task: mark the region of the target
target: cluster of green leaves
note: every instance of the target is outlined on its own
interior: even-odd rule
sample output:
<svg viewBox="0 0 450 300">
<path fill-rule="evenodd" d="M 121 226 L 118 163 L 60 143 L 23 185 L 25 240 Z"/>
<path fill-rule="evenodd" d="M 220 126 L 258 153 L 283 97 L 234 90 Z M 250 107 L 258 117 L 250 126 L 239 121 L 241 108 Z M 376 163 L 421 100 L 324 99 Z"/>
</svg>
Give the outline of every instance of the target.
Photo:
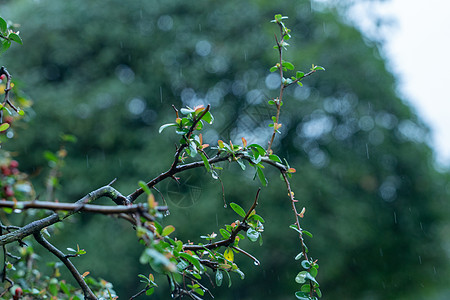
<svg viewBox="0 0 450 300">
<path fill-rule="evenodd" d="M 8 24 L 4 19 L 0 17 L 0 38 L 1 42 L 0 53 L 2 53 L 9 49 L 9 46 L 10 48 L 12 42 L 15 42 L 19 44 L 23 44 L 23 43 L 18 31 L 16 32 L 14 31 L 14 27 L 12 24 Z"/>
<path fill-rule="evenodd" d="M 228 287 L 232 284 L 230 273 L 237 273 L 243 280 L 245 275 L 235 262 L 234 253 L 244 252 L 239 246 L 239 242 L 246 238 L 240 231 L 246 231 L 246 235 L 250 241 L 255 242 L 259 239 L 260 246 L 262 243 L 262 236 L 264 219 L 253 210 L 247 214 L 242 207 L 235 203 L 229 204 L 237 215 L 243 218 L 221 228 L 219 230 L 223 240 L 214 242 L 218 235 L 213 233 L 200 237 L 207 240 L 206 244 L 200 243 L 191 248 L 192 243 L 185 244 L 180 240 L 171 238 L 170 234 L 176 229 L 173 225 L 162 226 L 162 215 L 156 215 L 157 219 L 151 222 L 147 222 L 137 228 L 137 235 L 142 244 L 146 247 L 140 258 L 141 264 L 148 264 L 154 272 L 164 275 L 169 278 L 172 294 L 176 296 L 184 293 L 202 296 L 209 290 L 200 283 L 208 268 L 214 272 L 216 286 L 222 286 L 224 274 L 228 277 Z M 141 282 L 146 284 L 146 295 L 152 295 L 157 284 L 151 272 L 148 276 L 140 274 Z M 150 211 L 158 206 L 152 193 L 148 188 L 144 189 L 147 194 Z M 142 181 L 139 185 L 146 186 Z M 256 259 L 254 264 L 260 264 Z M 226 248 L 222 253 L 222 246 Z"/>
<path fill-rule="evenodd" d="M 30 245 L 17 248 L 20 258 L 14 264 L 9 262 L 6 264 L 10 278 L 16 284 L 8 289 L 8 291 L 4 294 L 2 299 L 13 299 L 14 294 L 22 295 L 28 299 L 67 299 L 80 300 L 85 298 L 80 288 L 69 283 L 62 277 L 61 270 L 65 266 L 60 262 L 50 262 L 46 264 L 51 270 L 50 275 L 48 275 L 38 268 L 36 264 L 39 259 L 38 255 L 34 252 L 34 248 Z M 89 275 L 89 272 L 84 272 L 83 278 L 97 295 L 105 299 L 115 299 L 116 294 L 111 283 L 101 279 L 97 280 Z M 87 253 L 77 245 L 77 249 L 67 248 L 71 257 L 79 256 Z M 20 293 L 16 292 L 19 288 Z"/>
</svg>

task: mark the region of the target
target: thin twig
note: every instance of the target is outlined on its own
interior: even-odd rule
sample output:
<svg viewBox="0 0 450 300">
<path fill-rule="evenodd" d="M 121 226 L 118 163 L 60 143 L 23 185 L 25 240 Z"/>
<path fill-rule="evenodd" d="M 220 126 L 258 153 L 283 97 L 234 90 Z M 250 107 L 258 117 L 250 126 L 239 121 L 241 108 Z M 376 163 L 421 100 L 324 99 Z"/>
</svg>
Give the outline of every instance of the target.
<svg viewBox="0 0 450 300">
<path fill-rule="evenodd" d="M 72 274 L 75 279 L 83 291 L 85 298 L 90 300 L 98 299 L 86 283 L 81 275 L 76 268 L 68 258 L 58 249 L 46 240 L 42 235 L 40 231 L 32 233 L 37 242 L 40 244 L 64 263 L 64 264 Z"/>
<path fill-rule="evenodd" d="M 254 261 L 255 265 L 260 265 L 260 263 L 258 259 L 250 254 L 244 250 L 235 246 L 230 247 L 237 251 L 242 253 L 250 258 Z"/>
</svg>

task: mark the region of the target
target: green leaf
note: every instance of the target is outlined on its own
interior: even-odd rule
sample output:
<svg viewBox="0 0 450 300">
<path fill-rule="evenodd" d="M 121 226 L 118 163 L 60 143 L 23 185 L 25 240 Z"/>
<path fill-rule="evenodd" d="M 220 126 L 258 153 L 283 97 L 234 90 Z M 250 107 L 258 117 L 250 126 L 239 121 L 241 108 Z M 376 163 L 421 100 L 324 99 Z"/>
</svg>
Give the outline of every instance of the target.
<svg viewBox="0 0 450 300">
<path fill-rule="evenodd" d="M 229 238 L 231 234 L 229 232 L 222 228 L 220 228 L 219 231 L 223 237 L 223 238 L 227 239 Z"/>
<path fill-rule="evenodd" d="M 72 295 L 71 294 L 67 286 L 66 285 L 63 281 L 60 281 L 60 287 L 63 292 L 68 296 Z"/>
<path fill-rule="evenodd" d="M 0 125 L 0 131 L 4 131 L 7 130 L 10 126 L 10 124 L 8 123 L 4 123 Z"/>
<path fill-rule="evenodd" d="M 315 291 L 318 297 L 321 298 L 322 297 L 322 293 L 320 289 L 318 288 L 316 288 Z"/>
<path fill-rule="evenodd" d="M 138 184 L 147 195 L 151 195 L 152 193 L 150 189 L 144 181 L 139 181 Z"/>
<path fill-rule="evenodd" d="M 210 112 L 208 111 L 202 118 L 202 120 L 206 121 L 207 123 L 212 124 L 214 120 L 214 118 Z"/>
<path fill-rule="evenodd" d="M 223 281 L 223 272 L 219 270 L 217 270 L 216 273 L 215 277 L 215 281 L 217 286 L 221 286 Z"/>
<path fill-rule="evenodd" d="M 295 281 L 300 284 L 301 284 L 305 283 L 307 278 L 307 274 L 310 274 L 306 271 L 302 271 L 300 272 L 299 272 L 295 278 Z"/>
<path fill-rule="evenodd" d="M 320 70 L 325 71 L 325 68 L 321 66 L 314 66 L 314 70 Z"/>
<path fill-rule="evenodd" d="M 312 233 L 308 232 L 310 231 L 302 230 L 302 234 L 304 234 L 310 237 L 310 238 L 314 238 L 313 237 Z"/>
<path fill-rule="evenodd" d="M 269 157 L 270 160 L 280 163 L 282 163 L 281 159 L 276 155 L 272 154 L 270 154 Z"/>
<path fill-rule="evenodd" d="M 195 141 L 192 140 L 189 144 L 189 150 L 190 150 L 189 154 L 191 157 L 195 157 L 196 156 L 198 152 L 197 150 L 197 146 L 195 142 Z"/>
<path fill-rule="evenodd" d="M 236 160 L 239 165 L 240 165 L 241 169 L 245 171 L 246 167 L 243 161 L 239 159 Z"/>
<path fill-rule="evenodd" d="M 256 169 L 258 177 L 261 183 L 264 187 L 267 186 L 267 179 L 265 177 L 263 172 L 261 168 L 257 166 Z"/>
<path fill-rule="evenodd" d="M 295 258 L 295 260 L 298 260 L 302 258 L 303 256 L 303 252 L 301 252 L 298 254 L 297 255 Z"/>
<path fill-rule="evenodd" d="M 229 281 L 228 287 L 229 289 L 232 285 L 231 277 L 229 273 L 230 272 L 225 272 L 225 273 L 228 277 L 228 283 Z"/>
<path fill-rule="evenodd" d="M 237 204 L 235 203 L 230 203 L 231 208 L 239 215 L 242 217 L 245 217 L 246 214 L 243 208 Z"/>
<path fill-rule="evenodd" d="M 162 233 L 163 228 L 162 227 L 160 223 L 155 220 L 153 224 L 154 224 L 156 231 L 160 236 Z"/>
<path fill-rule="evenodd" d="M 179 126 L 175 123 L 170 123 L 162 125 L 159 129 L 159 133 L 160 133 L 166 128 L 171 127 L 175 127 Z"/>
<path fill-rule="evenodd" d="M 311 266 L 310 262 L 308 260 L 304 260 L 301 262 L 301 266 L 305 269 L 308 270 Z"/>
<path fill-rule="evenodd" d="M 261 146 L 257 144 L 252 144 L 247 147 L 250 148 L 256 149 L 261 156 L 264 156 L 266 153 L 265 149 Z"/>
<path fill-rule="evenodd" d="M 249 228 L 247 231 L 247 237 L 253 242 L 257 241 L 260 235 L 260 233 L 252 228 Z"/>
<path fill-rule="evenodd" d="M 191 113 L 194 113 L 195 111 L 195 110 L 188 108 L 181 108 L 180 110 L 182 114 L 187 115 Z"/>
<path fill-rule="evenodd" d="M 310 293 L 311 289 L 311 286 L 309 284 L 305 284 L 301 286 L 301 291 L 306 293 Z"/>
<path fill-rule="evenodd" d="M 301 234 L 301 232 L 295 224 L 291 224 L 289 227 L 294 230 Z"/>
<path fill-rule="evenodd" d="M 175 227 L 173 225 L 169 225 L 167 226 L 162 230 L 162 234 L 160 235 L 164 236 L 167 236 L 171 234 L 171 233 L 175 231 Z"/>
<path fill-rule="evenodd" d="M 275 105 L 275 101 L 273 100 L 269 100 L 268 103 L 270 105 Z"/>
<path fill-rule="evenodd" d="M 181 257 L 189 261 L 193 265 L 200 271 L 203 269 L 198 260 L 198 259 L 186 253 L 182 252 L 180 253 L 180 257 Z"/>
<path fill-rule="evenodd" d="M 296 78 L 298 79 L 304 77 L 304 72 L 298 71 L 296 73 Z"/>
<path fill-rule="evenodd" d="M 309 294 L 299 291 L 295 293 L 296 298 L 300 300 L 310 300 Z"/>
<path fill-rule="evenodd" d="M 23 42 L 19 35 L 16 33 L 13 32 L 9 34 L 9 39 L 11 39 L 13 41 L 17 42 L 19 44 L 23 45 Z"/>
<path fill-rule="evenodd" d="M 0 52 L 5 52 L 11 45 L 11 41 L 9 40 L 3 40 L 2 42 L 2 46 Z"/>
<path fill-rule="evenodd" d="M 318 271 L 316 267 L 318 265 L 316 265 L 312 266 L 309 270 L 309 271 L 311 275 L 311 276 L 316 277 L 318 273 Z"/>
<path fill-rule="evenodd" d="M 151 288 L 146 291 L 146 295 L 149 296 L 153 294 L 155 289 L 153 287 Z"/>
<path fill-rule="evenodd" d="M 1 33 L 6 34 L 7 32 L 7 23 L 4 19 L 0 17 L 0 29 Z"/>
<path fill-rule="evenodd" d="M 278 67 L 276 66 L 274 66 L 270 68 L 270 72 L 274 72 L 278 70 Z"/>
<path fill-rule="evenodd" d="M 203 152 L 199 152 L 200 155 L 204 163 L 205 169 L 206 167 L 207 172 L 211 172 L 211 167 L 207 158 Z"/>
<path fill-rule="evenodd" d="M 49 151 L 45 151 L 44 154 L 44 158 L 48 161 L 58 162 L 59 159 L 58 158 L 55 154 Z"/>
<path fill-rule="evenodd" d="M 252 219 L 256 220 L 261 221 L 259 222 L 264 223 L 265 221 L 261 216 L 257 214 L 254 214 L 250 216 L 249 219 L 250 220 L 254 220 Z"/>
<path fill-rule="evenodd" d="M 282 62 L 282 66 L 283 66 L 290 70 L 294 70 L 294 68 L 295 68 L 293 64 L 289 62 Z"/>
</svg>

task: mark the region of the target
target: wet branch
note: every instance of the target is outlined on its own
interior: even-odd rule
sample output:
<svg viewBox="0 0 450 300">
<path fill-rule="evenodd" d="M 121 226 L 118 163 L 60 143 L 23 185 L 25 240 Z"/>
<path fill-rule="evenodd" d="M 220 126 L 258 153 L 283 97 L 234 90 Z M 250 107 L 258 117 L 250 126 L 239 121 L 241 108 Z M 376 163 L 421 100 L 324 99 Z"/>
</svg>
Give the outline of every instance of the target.
<svg viewBox="0 0 450 300">
<path fill-rule="evenodd" d="M 66 255 L 46 240 L 42 235 L 40 231 L 34 231 L 33 235 L 36 241 L 40 244 L 46 249 L 53 254 L 64 263 L 64 264 L 71 273 L 83 291 L 85 298 L 90 300 L 93 299 L 98 299 L 91 290 L 84 280 L 82 276 Z"/>
</svg>

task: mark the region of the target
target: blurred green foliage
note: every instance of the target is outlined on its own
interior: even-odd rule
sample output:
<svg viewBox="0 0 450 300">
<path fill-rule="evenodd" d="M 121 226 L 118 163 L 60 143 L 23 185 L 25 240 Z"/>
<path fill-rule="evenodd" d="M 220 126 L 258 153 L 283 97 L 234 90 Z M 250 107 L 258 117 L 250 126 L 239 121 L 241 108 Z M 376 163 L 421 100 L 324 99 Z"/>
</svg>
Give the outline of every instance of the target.
<svg viewBox="0 0 450 300">
<path fill-rule="evenodd" d="M 438 173 L 432 166 L 432 150 L 426 145 L 428 129 L 396 94 L 396 80 L 387 70 L 377 44 L 367 40 L 335 10 L 315 10 L 307 0 L 277 2 L 266 0 L 240 1 L 117 1 L 23 1 L 9 1 L 0 7 L 4 18 L 19 22 L 23 44 L 0 58 L 35 102 L 27 112 L 27 124 L 10 129 L 18 139 L 4 142 L 3 147 L 17 153 L 16 159 L 32 174 L 37 194 L 45 195 L 46 162 L 43 151 L 58 151 L 62 133 L 77 136 L 77 143 L 67 146 L 68 155 L 56 194 L 59 201 L 73 201 L 118 177 L 115 187 L 125 194 L 137 189 L 137 181 L 151 179 L 169 167 L 178 141 L 175 134 L 158 134 L 159 125 L 175 120 L 171 106 L 211 104 L 215 120 L 215 128 L 208 128 L 204 136 L 205 143 L 215 144 L 217 139 L 237 141 L 243 136 L 249 141 L 264 144 L 271 132 L 268 126 L 273 108 L 265 103 L 275 95 L 280 82 L 268 72 L 276 59 L 273 36 L 275 30 L 268 21 L 278 12 L 288 16 L 294 39 L 285 57 L 307 72 L 311 63 L 322 64 L 328 71 L 305 81 L 303 86 L 288 90 L 282 112 L 282 135 L 273 146 L 298 171 L 291 180 L 296 196 L 306 208 L 303 227 L 315 235 L 307 242 L 314 258 L 319 259 L 321 267 L 319 278 L 325 299 L 444 299 L 448 276 L 448 173 Z M 276 174 L 267 170 L 266 176 L 272 179 L 268 187 L 262 190 L 259 211 L 266 221 L 263 247 L 253 246 L 252 252 L 262 263 L 256 266 L 243 256 L 240 267 L 247 273 L 244 281 L 234 279 L 232 288 L 220 287 L 213 291 L 217 299 L 292 299 L 297 286 L 293 278 L 299 269 L 294 260 L 300 246 L 295 234 L 285 230 L 293 221 L 288 197 L 279 194 L 283 187 Z M 74 247 L 77 242 L 88 253 L 74 262 L 81 269 L 112 282 L 121 297 L 129 296 L 140 289 L 137 274 L 148 272 L 136 260 L 142 250 L 128 224 L 106 217 L 85 215 L 66 224 L 54 241 L 59 247 Z M 180 176 L 181 185 L 169 181 L 158 186 L 170 208 L 167 223 L 175 225 L 179 238 L 196 240 L 234 219 L 233 211 L 224 209 L 220 184 L 208 178 L 205 170 L 194 170 Z M 227 202 L 236 202 L 245 209 L 251 206 L 259 181 L 252 181 L 253 172 L 242 173 L 239 166 L 231 165 L 221 174 Z M 163 285 L 155 291 L 155 299 L 168 299 Z M 250 178 L 246 184 L 241 176 Z"/>
</svg>

